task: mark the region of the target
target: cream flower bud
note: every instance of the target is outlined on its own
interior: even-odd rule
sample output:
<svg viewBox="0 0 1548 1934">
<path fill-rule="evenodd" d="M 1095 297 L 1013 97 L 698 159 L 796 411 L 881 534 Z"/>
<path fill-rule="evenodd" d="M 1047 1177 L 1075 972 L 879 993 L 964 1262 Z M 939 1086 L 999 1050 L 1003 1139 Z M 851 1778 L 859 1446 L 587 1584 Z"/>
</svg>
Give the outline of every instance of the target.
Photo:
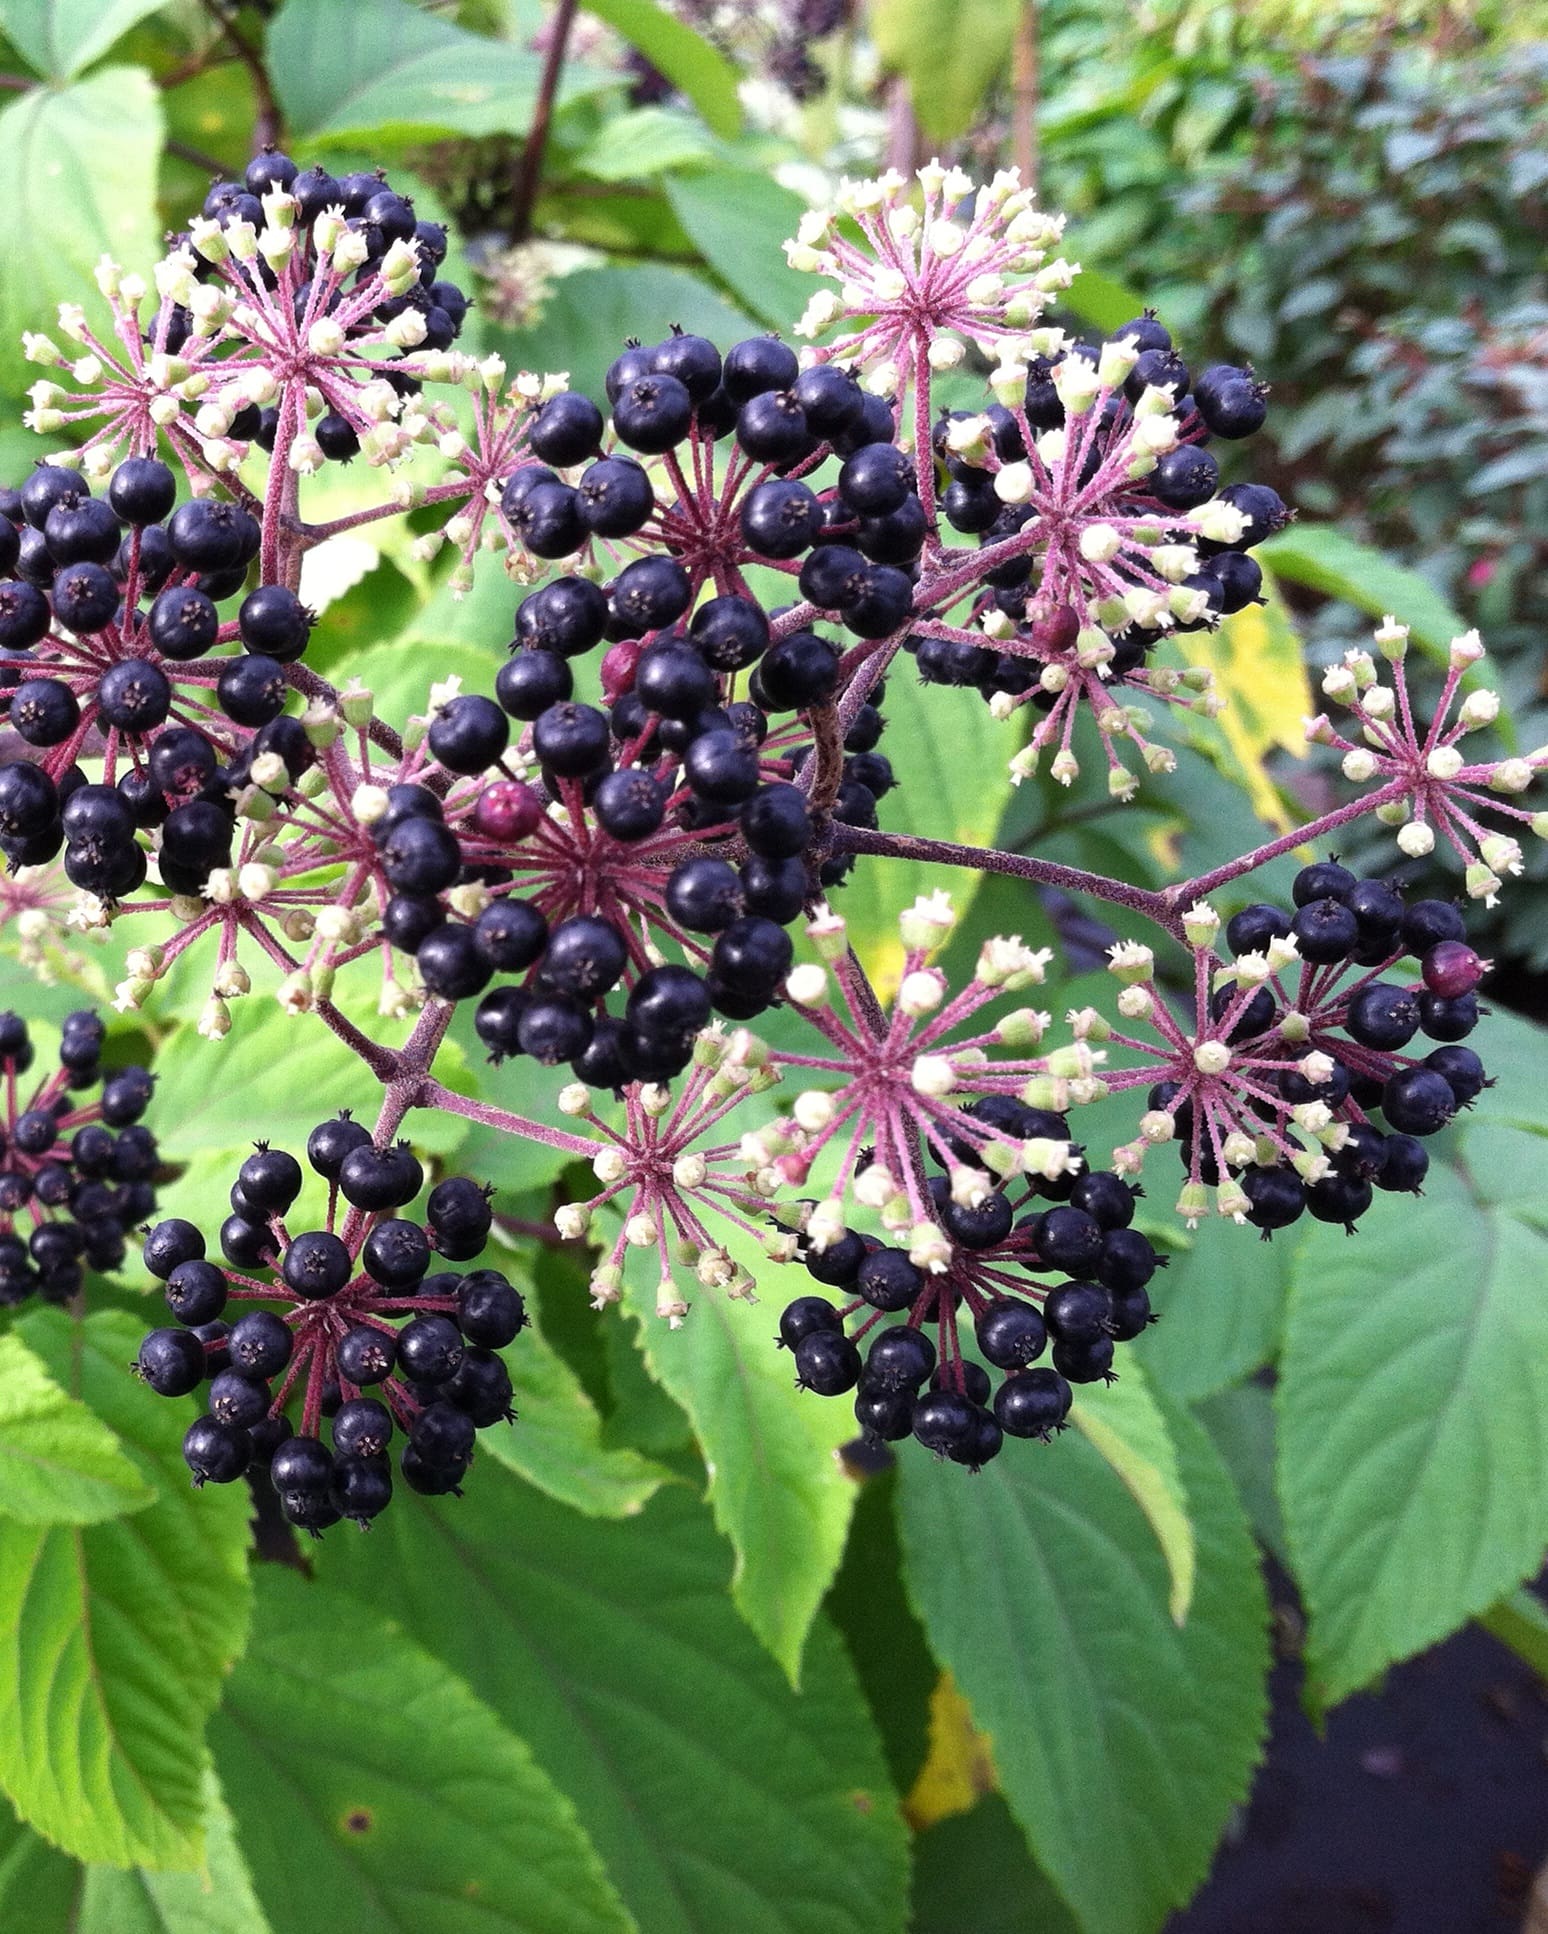
<svg viewBox="0 0 1548 1934">
<path fill-rule="evenodd" d="M 1225 1042 L 1217 1040 L 1202 1040 L 1195 1046 L 1192 1057 L 1194 1064 L 1201 1073 L 1212 1076 L 1221 1074 L 1231 1065 L 1232 1057 L 1230 1049 Z"/>
<path fill-rule="evenodd" d="M 598 1151 L 592 1161 L 592 1169 L 598 1181 L 606 1187 L 613 1187 L 622 1180 L 627 1170 L 627 1161 L 622 1149 L 610 1146 Z"/>
<path fill-rule="evenodd" d="M 1492 767 L 1486 780 L 1490 790 L 1502 794 L 1517 794 L 1525 791 L 1535 776 L 1535 769 L 1527 758 L 1513 757 L 1499 762 Z"/>
<path fill-rule="evenodd" d="M 1154 1011 L 1154 997 L 1146 986 L 1126 986 L 1118 996 L 1117 1005 L 1121 1017 L 1133 1021 L 1142 1021 L 1148 1019 Z"/>
<path fill-rule="evenodd" d="M 905 974 L 898 991 L 897 1004 L 900 1011 L 911 1018 L 918 1019 L 933 1012 L 939 1007 L 946 992 L 945 977 L 935 970 L 922 969 Z"/>
<path fill-rule="evenodd" d="M 1341 769 L 1345 777 L 1353 783 L 1366 783 L 1374 776 L 1378 768 L 1374 754 L 1367 749 L 1355 748 L 1344 756 Z"/>
<path fill-rule="evenodd" d="M 931 1098 L 943 1098 L 953 1092 L 956 1085 L 956 1072 L 949 1057 L 938 1054 L 925 1054 L 916 1058 L 911 1069 L 911 1085 L 917 1094 Z"/>
<path fill-rule="evenodd" d="M 1482 659 L 1486 653 L 1477 629 L 1473 629 L 1451 640 L 1448 654 L 1450 667 L 1454 670 L 1463 670 Z"/>
<path fill-rule="evenodd" d="M 920 897 L 899 916 L 899 932 L 905 948 L 911 952 L 932 953 L 947 942 L 957 922 L 949 893 L 937 891 Z"/>
<path fill-rule="evenodd" d="M 974 976 L 981 985 L 1016 992 L 1029 985 L 1042 983 L 1047 965 L 1052 958 L 1051 949 L 1032 950 L 1018 937 L 993 937 L 985 942 L 980 950 Z"/>
<path fill-rule="evenodd" d="M 585 1204 L 562 1204 L 555 1210 L 553 1220 L 557 1231 L 563 1241 L 577 1241 L 585 1236 L 590 1226 L 592 1212 Z"/>
<path fill-rule="evenodd" d="M 1471 731 L 1493 723 L 1498 717 L 1501 707 L 1499 695 L 1494 690 L 1480 689 L 1469 693 L 1458 710 L 1457 718 L 1464 731 Z"/>
<path fill-rule="evenodd" d="M 915 1266 L 933 1274 L 944 1274 L 951 1262 L 952 1247 L 943 1230 L 935 1223 L 926 1221 L 914 1224 L 909 1233 L 908 1256 Z"/>
<path fill-rule="evenodd" d="M 1464 755 L 1454 746 L 1439 746 L 1428 754 L 1424 768 L 1431 777 L 1444 782 L 1454 779 L 1461 771 L 1465 763 Z"/>
<path fill-rule="evenodd" d="M 819 1133 L 830 1125 L 836 1112 L 834 1097 L 825 1090 L 807 1090 L 796 1097 L 792 1106 L 792 1115 L 797 1124 L 810 1135 Z"/>
<path fill-rule="evenodd" d="M 1411 820 L 1397 830 L 1396 839 L 1398 847 L 1407 858 L 1417 859 L 1425 857 L 1434 851 L 1435 837 L 1433 830 L 1426 823 L 1416 820 Z"/>
<path fill-rule="evenodd" d="M 1196 948 L 1206 948 L 1212 946 L 1218 934 L 1221 924 L 1219 912 L 1207 902 L 1200 900 L 1183 913 L 1184 932 L 1189 945 Z"/>
<path fill-rule="evenodd" d="M 828 978 L 825 969 L 813 963 L 803 963 L 794 967 L 785 982 L 785 994 L 796 1006 L 811 1007 L 826 1006 L 828 998 Z"/>
</svg>

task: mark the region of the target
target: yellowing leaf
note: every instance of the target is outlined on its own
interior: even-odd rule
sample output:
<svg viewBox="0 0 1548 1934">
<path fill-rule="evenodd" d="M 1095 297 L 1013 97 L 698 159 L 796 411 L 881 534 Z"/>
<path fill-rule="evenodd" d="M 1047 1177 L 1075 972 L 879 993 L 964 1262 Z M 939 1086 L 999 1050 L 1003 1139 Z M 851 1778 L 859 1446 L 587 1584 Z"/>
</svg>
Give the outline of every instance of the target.
<svg viewBox="0 0 1548 1934">
<path fill-rule="evenodd" d="M 1250 606 L 1226 619 L 1217 630 L 1182 634 L 1177 642 L 1191 663 L 1210 667 L 1226 707 L 1219 720 L 1228 748 L 1238 764 L 1254 809 L 1266 823 L 1289 831 L 1291 820 L 1263 761 L 1276 748 L 1298 755 L 1304 752 L 1303 721 L 1314 709 L 1299 636 L 1280 598 L 1269 590 L 1265 604 Z"/>
<path fill-rule="evenodd" d="M 969 1812 L 983 1796 L 997 1789 L 990 1738 L 975 1727 L 969 1706 L 949 1671 L 943 1671 L 931 1695 L 929 1715 L 929 1743 L 927 1757 L 904 1804 L 904 1814 L 916 1834 L 946 1818 Z"/>
</svg>

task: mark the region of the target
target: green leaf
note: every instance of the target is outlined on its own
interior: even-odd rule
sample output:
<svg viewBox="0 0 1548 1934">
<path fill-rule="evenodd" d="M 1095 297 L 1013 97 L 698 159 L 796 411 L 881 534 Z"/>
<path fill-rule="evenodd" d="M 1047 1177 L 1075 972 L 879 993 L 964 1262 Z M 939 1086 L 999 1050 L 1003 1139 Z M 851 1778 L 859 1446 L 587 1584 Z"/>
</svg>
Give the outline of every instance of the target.
<svg viewBox="0 0 1548 1934">
<path fill-rule="evenodd" d="M 692 102 L 714 133 L 730 140 L 741 127 L 737 70 L 721 53 L 681 21 L 651 0 L 585 0 L 586 10 L 609 25 Z"/>
<path fill-rule="evenodd" d="M 1081 1386 L 1070 1417 L 1121 1480 L 1146 1517 L 1166 1562 L 1170 1581 L 1169 1612 L 1177 1625 L 1185 1624 L 1192 1603 L 1196 1571 L 1196 1542 L 1174 1442 L 1167 1422 L 1138 1365 L 1130 1365 L 1115 1383 Z"/>
<path fill-rule="evenodd" d="M 712 146 L 702 124 L 689 115 L 652 105 L 608 118 L 597 135 L 575 159 L 576 170 L 595 179 L 610 182 L 636 180 L 708 160 Z"/>
<path fill-rule="evenodd" d="M 923 131 L 935 142 L 950 142 L 968 131 L 991 84 L 1002 79 L 1009 65 L 1022 0 L 874 0 L 870 15 L 872 30 L 883 64 L 909 79 L 912 107 Z"/>
<path fill-rule="evenodd" d="M 368 1123 L 376 1117 L 382 1087 L 368 1067 L 314 1015 L 289 1016 L 274 1003 L 255 995 L 236 1015 L 232 1034 L 215 1048 L 188 1026 L 181 1027 L 157 1056 L 157 1124 L 163 1156 L 179 1161 L 202 1151 L 246 1149 L 254 1137 L 254 1095 L 262 1094 L 261 1133 L 278 1145 L 298 1153 L 312 1127 L 325 1115 L 347 1106 Z M 407 1131 L 417 1145 L 436 1153 L 457 1147 L 465 1125 L 457 1117 L 420 1109 L 411 1117 Z"/>
<path fill-rule="evenodd" d="M 106 68 L 62 90 L 42 87 L 20 97 L 0 113 L 0 168 L 8 188 L 0 208 L 0 251 L 7 268 L 0 285 L 0 382 L 15 392 L 24 389 L 38 373 L 22 356 L 19 337 L 24 329 L 52 329 L 59 301 L 94 296 L 93 270 L 104 251 L 128 266 L 147 267 L 157 254 L 156 177 L 162 141 L 162 112 L 151 77 L 139 69 Z"/>
<path fill-rule="evenodd" d="M 1188 1623 L 1179 1629 L 1168 1614 L 1168 1575 L 1151 1531 L 1133 1500 L 1091 1447 L 1071 1433 L 1049 1448 L 1015 1445 L 968 1486 L 953 1469 L 922 1458 L 902 1458 L 901 1525 L 909 1585 L 937 1654 L 950 1669 L 991 1743 L 1001 1789 L 1028 1836 L 1035 1857 L 1090 1934 L 1152 1934 L 1195 1891 L 1233 1806 L 1245 1798 L 1265 1722 L 1266 1606 L 1253 1543 L 1227 1475 L 1199 1427 L 1178 1411 L 1168 1414 L 1199 1544 L 1198 1585 Z"/>
<path fill-rule="evenodd" d="M 102 1420 L 60 1388 L 33 1352 L 14 1333 L 0 1337 L 0 1515 L 28 1523 L 89 1523 L 143 1509 L 156 1497 Z"/>
<path fill-rule="evenodd" d="M 682 227 L 718 276 L 767 326 L 788 333 L 799 319 L 816 287 L 813 278 L 790 269 L 784 258 L 783 241 L 794 236 L 807 203 L 766 174 L 718 167 L 706 171 L 673 175 L 666 183 L 667 195 Z"/>
<path fill-rule="evenodd" d="M 703 1508 L 680 1486 L 660 1492 L 640 1517 L 617 1525 L 581 1518 L 484 1463 L 460 1501 L 397 1498 L 366 1541 L 326 1539 L 319 1562 L 325 1579 L 350 1583 L 462 1674 L 481 1697 L 519 1728 L 542 1766 L 569 1795 L 644 1934 L 896 1934 L 904 1920 L 905 1838 L 873 1728 L 842 1645 L 825 1619 L 810 1634 L 802 1694 L 795 1695 L 728 1603 L 726 1551 Z"/>
<path fill-rule="evenodd" d="M 1541 1678 L 1548 1678 L 1548 1609 L 1534 1592 L 1523 1588 L 1509 1595 L 1480 1616 L 1479 1622 L 1498 1640 L 1509 1647 Z"/>
<path fill-rule="evenodd" d="M 1351 537 L 1334 525 L 1297 522 L 1257 546 L 1253 554 L 1277 576 L 1345 601 L 1376 619 L 1390 612 L 1410 628 L 1415 641 L 1434 654 L 1443 655 L 1451 639 L 1467 630 L 1466 621 L 1421 573 L 1397 563 L 1382 552 Z"/>
<path fill-rule="evenodd" d="M 267 56 L 272 79 L 290 131 L 316 147 L 371 135 L 396 141 L 526 132 L 531 123 L 542 69 L 541 57 L 525 47 L 475 34 L 399 0 L 287 0 L 267 32 Z M 566 62 L 556 99 L 560 104 L 616 83 L 614 77 Z"/>
<path fill-rule="evenodd" d="M 1297 1581 L 1310 1611 L 1308 1659 L 1322 1697 L 1330 1703 L 1372 1680 L 1386 1665 L 1430 1645 L 1496 1601 L 1540 1566 L 1548 1523 L 1548 1238 L 1519 1215 L 1521 1203 L 1490 1198 L 1540 1174 L 1542 1140 L 1495 1127 L 1468 1178 L 1434 1162 L 1423 1198 L 1364 1225 L 1358 1243 L 1332 1231 L 1308 1238 L 1295 1256 L 1278 1393 L 1279 1489 Z"/>
<path fill-rule="evenodd" d="M 35 70 L 54 79 L 70 79 L 105 55 L 137 22 L 160 9 L 167 0 L 0 0 L 0 29 Z"/>
<path fill-rule="evenodd" d="M 272 1565 L 260 1575 L 254 1641 L 235 1674 L 211 1731 L 212 1743 L 262 1898 L 285 1934 L 338 1934 L 342 1927 L 376 1934 L 632 1934 L 634 1924 L 615 1894 L 573 1809 L 522 1743 L 454 1673 L 365 1605 Z"/>
<path fill-rule="evenodd" d="M 602 1441 L 603 1420 L 572 1369 L 533 1320 L 502 1353 L 512 1378 L 516 1426 L 489 1430 L 480 1438 L 480 1448 L 552 1497 L 588 1515 L 623 1518 L 637 1514 L 670 1473 L 629 1447 L 607 1448 Z M 507 1274 L 516 1275 L 510 1260 L 505 1260 Z M 530 1299 L 530 1281 L 520 1284 Z"/>
<path fill-rule="evenodd" d="M 803 1645 L 843 1553 L 856 1491 L 836 1453 L 855 1433 L 850 1407 L 810 1399 L 794 1389 L 788 1353 L 776 1347 L 771 1309 L 707 1289 L 697 1296 L 680 1329 L 672 1329 L 655 1315 L 653 1286 L 629 1282 L 624 1304 L 639 1320 L 641 1346 L 650 1372 L 689 1415 L 709 1472 L 708 1498 L 717 1523 L 737 1552 L 731 1593 L 740 1612 L 795 1684 L 799 1680 Z M 745 1240 L 727 1243 L 778 1308 L 780 1266 L 770 1263 L 754 1243 Z"/>
<path fill-rule="evenodd" d="M 1108 335 L 1140 315 L 1145 307 L 1144 299 L 1122 283 L 1098 270 L 1082 266 L 1072 285 L 1060 298 L 1061 304 L 1085 322 Z M 1079 248 L 1070 246 L 1071 238 L 1067 238 L 1066 252 L 1078 260 Z"/>
<path fill-rule="evenodd" d="M 988 1794 L 969 1811 L 935 1823 L 916 1839 L 910 1934 L 962 1934 L 964 1885 L 971 1885 L 973 1934 L 1077 1934 L 1076 1926 L 1060 1898 L 1030 1856 L 1023 1836 L 1001 1796 Z"/>
<path fill-rule="evenodd" d="M 271 1934 L 269 1925 L 253 1889 L 252 1881 L 236 1839 L 235 1828 L 212 1769 L 205 1770 L 206 1803 L 205 1870 L 196 1874 L 150 1872 L 140 1868 L 126 1872 L 103 1866 L 89 1867 L 81 1876 L 81 1889 L 75 1917 L 61 1927 L 60 1934 Z"/>
<path fill-rule="evenodd" d="M 895 744 L 908 747 L 911 783 L 886 794 L 879 813 L 886 831 L 933 837 L 975 846 L 992 844 L 1013 789 L 1008 766 L 1019 744 L 1015 728 L 993 718 L 977 692 L 934 685 L 925 696 L 911 664 L 902 661 L 889 679 L 886 704 L 889 731 Z M 861 856 L 839 899 L 852 944 L 878 989 L 889 996 L 902 969 L 903 951 L 897 927 L 898 914 L 920 895 L 949 890 L 959 915 L 965 915 L 982 876 L 919 861 Z"/>
<path fill-rule="evenodd" d="M 244 1485 L 198 1494 L 190 1486 L 179 1446 L 194 1406 L 157 1397 L 126 1374 L 144 1328 L 125 1313 L 103 1310 L 75 1323 L 59 1311 L 39 1310 L 17 1327 L 60 1384 L 103 1418 L 159 1498 L 143 1512 L 90 1526 L 33 1527 L 0 1520 L 0 1680 L 17 1691 L 0 1705 L 0 1780 L 19 1812 L 37 1831 L 80 1859 L 118 1865 L 193 1866 L 201 1852 L 203 1723 L 220 1697 L 221 1680 L 244 1643 L 249 1609 L 247 1495 Z"/>
<path fill-rule="evenodd" d="M 1243 1240 L 1243 1231 L 1227 1220 L 1215 1218 L 1203 1222 L 1187 1239 L 1187 1246 L 1172 1250 L 1170 1264 L 1151 1283 L 1152 1300 L 1161 1319 L 1136 1342 L 1137 1355 L 1155 1382 L 1171 1397 L 1194 1402 L 1233 1385 L 1268 1361 L 1277 1344 L 1294 1244 L 1282 1236 L 1270 1242 Z"/>
<path fill-rule="evenodd" d="M 505 356 L 512 369 L 568 372 L 573 387 L 600 394 L 606 369 L 631 335 L 654 341 L 665 337 L 672 322 L 725 345 L 755 332 L 758 325 L 691 272 L 662 264 L 585 268 L 563 277 L 547 299 L 537 322 L 519 333 L 490 329 L 490 346 Z"/>
</svg>

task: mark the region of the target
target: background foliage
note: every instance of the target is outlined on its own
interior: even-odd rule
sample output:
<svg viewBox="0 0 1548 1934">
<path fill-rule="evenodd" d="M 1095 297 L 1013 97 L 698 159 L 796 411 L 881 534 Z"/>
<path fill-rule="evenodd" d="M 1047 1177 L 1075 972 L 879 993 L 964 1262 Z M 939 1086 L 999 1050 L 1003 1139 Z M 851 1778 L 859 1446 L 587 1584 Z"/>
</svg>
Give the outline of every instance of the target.
<svg viewBox="0 0 1548 1934">
<path fill-rule="evenodd" d="M 1548 1043 L 1531 1021 L 1496 1012 L 1488 1056 L 1506 1077 L 1447 1138 L 1449 1164 L 1414 1211 L 1259 1246 L 1239 1232 L 1145 1220 L 1174 1250 L 1137 1370 L 1079 1403 L 1078 1432 L 966 1482 L 914 1455 L 869 1476 L 842 1460 L 843 1417 L 793 1400 L 763 1306 L 702 1300 L 682 1333 L 660 1330 L 644 1303 L 594 1321 L 576 1253 L 522 1243 L 506 1258 L 541 1317 L 512 1359 L 521 1419 L 460 1505 L 404 1498 L 376 1532 L 254 1565 L 242 1497 L 190 1493 L 177 1449 L 186 1418 L 127 1379 L 146 1292 L 132 1275 L 83 1319 L 40 1310 L 0 1333 L 0 1744 L 0 1924 L 91 1934 L 305 1934 L 341 1926 L 546 1934 L 879 1934 L 981 1927 L 1146 1934 L 1198 1886 L 1262 1751 L 1268 1642 L 1261 1550 L 1285 1563 L 1307 1608 L 1306 1697 L 1332 1703 L 1471 1618 L 1540 1649 L 1542 1612 L 1520 1592 L 1548 1545 L 1548 1213 L 1532 1183 L 1548 1128 Z M 1234 708 L 1172 778 L 1120 812 L 1094 787 L 1009 789 L 999 729 L 968 695 L 893 692 L 890 740 L 916 768 L 886 823 L 970 842 L 1015 844 L 1154 886 L 1220 859 L 1227 827 L 1304 808 L 1281 788 L 1310 696 L 1303 664 L 1393 609 L 1433 655 L 1471 621 L 1505 654 L 1505 690 L 1522 744 L 1547 723 L 1538 640 L 1548 598 L 1548 293 L 1543 286 L 1545 54 L 1534 9 L 1156 5 L 1139 19 L 1091 0 L 898 0 L 749 9 L 595 0 L 575 20 L 535 198 L 522 171 L 553 22 L 527 1 L 1 0 L 0 449 L 10 472 L 27 464 L 18 333 L 76 290 L 103 249 L 136 263 L 267 135 L 336 167 L 382 158 L 459 223 L 485 347 L 594 387 L 624 336 L 788 326 L 806 296 L 778 245 L 834 171 L 925 157 L 1035 161 L 1088 269 L 1070 297 L 1075 322 L 1112 328 L 1147 294 L 1198 356 L 1251 357 L 1276 386 L 1266 468 L 1303 520 L 1262 550 L 1275 595 L 1204 641 Z M 332 1040 L 253 1001 L 222 1049 L 192 1035 L 202 990 L 173 981 L 152 1021 L 116 1027 L 119 1057 L 154 1054 L 168 1211 L 211 1218 L 261 1105 L 266 1131 L 293 1143 L 360 1075 Z M 440 673 L 502 657 L 514 598 L 497 577 L 460 603 L 394 539 L 341 552 L 307 595 L 327 603 L 318 668 L 418 697 L 427 645 Z M 506 1211 L 542 1222 L 566 1184 L 559 1162 L 450 1120 L 413 1122 L 424 1150 L 496 1181 Z M 978 890 L 956 946 L 1015 929 L 1087 963 L 1106 938 L 1083 908 L 1036 903 L 1000 880 Z M 40 987 L 5 928 L 4 1003 L 50 1017 L 118 978 L 111 954 L 73 939 Z M 1504 988 L 1539 1010 L 1548 895 L 1523 883 L 1496 934 Z M 939 879 L 871 861 L 845 909 L 881 972 L 897 908 Z"/>
</svg>

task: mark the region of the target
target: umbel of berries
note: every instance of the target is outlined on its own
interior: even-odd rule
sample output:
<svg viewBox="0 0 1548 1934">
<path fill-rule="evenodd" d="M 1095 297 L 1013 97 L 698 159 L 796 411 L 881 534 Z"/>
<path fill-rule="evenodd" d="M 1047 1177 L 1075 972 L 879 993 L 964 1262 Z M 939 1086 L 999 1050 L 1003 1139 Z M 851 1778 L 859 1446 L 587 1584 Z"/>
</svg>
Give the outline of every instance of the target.
<svg viewBox="0 0 1548 1934">
<path fill-rule="evenodd" d="M 79 1294 L 90 1272 L 114 1271 L 125 1261 L 125 1230 L 143 1222 L 155 1209 L 156 1139 L 140 1121 L 152 1095 L 152 1077 L 140 1066 L 104 1074 L 99 1063 L 105 1036 L 101 1019 L 88 1009 L 65 1016 L 57 1065 L 29 1084 L 36 1055 L 26 1022 L 14 1012 L 0 1013 L 0 1077 L 3 1081 L 4 1113 L 0 1133 L 0 1305 L 14 1305 L 32 1293 L 59 1304 Z"/>
<path fill-rule="evenodd" d="M 498 1352 L 517 1337 L 527 1319 L 522 1297 L 501 1272 L 485 1267 L 456 1273 L 439 1265 L 476 1261 L 493 1226 L 489 1191 L 465 1177 L 446 1178 L 431 1188 L 421 1216 L 403 1213 L 421 1192 L 425 1176 L 406 1142 L 381 1147 L 347 1113 L 319 1125 L 307 1140 L 307 1160 L 328 1185 L 324 1227 L 293 1230 L 286 1221 L 305 1183 L 302 1165 L 290 1153 L 260 1142 L 239 1170 L 214 1261 L 201 1231 L 181 1218 L 160 1222 L 145 1237 L 145 1264 L 163 1283 L 173 1323 L 150 1331 L 142 1343 L 135 1370 L 155 1391 L 174 1396 L 203 1388 L 208 1409 L 187 1431 L 183 1452 L 196 1484 L 231 1481 L 265 1466 L 287 1520 L 316 1535 L 345 1517 L 366 1525 L 391 1501 L 394 1467 L 410 1488 L 427 1495 L 457 1494 L 473 1458 L 477 1431 L 512 1419 L 510 1375 Z"/>
<path fill-rule="evenodd" d="M 1132 1223 L 1138 1190 L 1113 1172 L 1068 1170 L 1052 1179 L 1037 1177 L 1014 1192 L 982 1171 L 968 1184 L 973 1144 L 952 1150 L 954 1173 L 932 1179 L 936 1227 L 915 1229 L 907 1246 L 894 1246 L 828 1222 L 809 1223 L 796 1252 L 825 1294 L 803 1294 L 780 1317 L 779 1342 L 793 1352 L 799 1387 L 826 1396 L 854 1394 L 855 1417 L 867 1439 L 880 1443 L 912 1437 L 937 1455 L 976 1470 L 999 1454 L 1006 1435 L 1047 1440 L 1066 1423 L 1074 1384 L 1114 1380 L 1114 1345 L 1138 1337 L 1153 1319 L 1147 1286 L 1163 1259 Z M 990 1096 L 970 1105 L 976 1120 L 1020 1138 L 1068 1134 L 1065 1121 L 1008 1096 Z"/>
</svg>

